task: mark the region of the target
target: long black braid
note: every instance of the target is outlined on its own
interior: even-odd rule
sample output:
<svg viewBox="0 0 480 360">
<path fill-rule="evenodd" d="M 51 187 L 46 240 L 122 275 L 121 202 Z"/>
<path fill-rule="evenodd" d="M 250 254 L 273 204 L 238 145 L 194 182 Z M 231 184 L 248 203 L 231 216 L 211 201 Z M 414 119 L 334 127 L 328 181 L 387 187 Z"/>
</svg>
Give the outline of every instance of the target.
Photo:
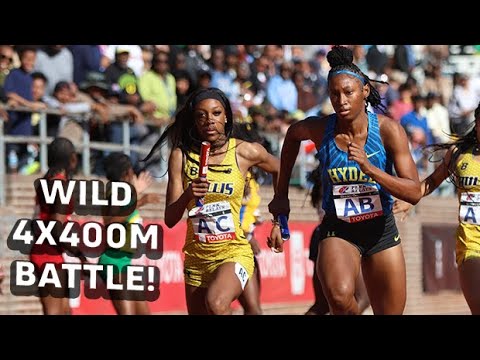
<svg viewBox="0 0 480 360">
<path fill-rule="evenodd" d="M 169 125 L 152 148 L 148 155 L 140 161 L 147 163 L 160 148 L 168 141 L 173 149 L 180 148 L 185 157 L 190 161 L 198 165 L 198 161 L 189 156 L 190 151 L 199 155 L 202 142 L 196 128 L 194 120 L 194 109 L 199 99 L 210 98 L 218 99 L 224 106 L 227 119 L 225 126 L 225 137 L 227 142 L 232 135 L 233 123 L 233 114 L 229 100 L 223 92 L 216 88 L 208 88 L 206 89 L 199 89 L 193 92 L 188 98 L 184 106 L 178 112 L 175 117 L 175 121 Z M 216 172 L 223 172 L 230 173 L 232 164 L 226 165 L 209 165 L 209 171 Z M 229 167 L 227 170 L 223 169 L 217 169 L 223 167 Z M 233 149 L 227 149 L 228 152 Z M 158 161 L 157 157 L 154 161 Z M 186 174 L 187 178 L 191 178 Z"/>
<path fill-rule="evenodd" d="M 381 110 L 382 112 L 386 112 L 386 107 L 381 101 L 382 99 L 377 89 L 372 84 L 372 82 L 382 83 L 388 85 L 388 82 L 371 79 L 358 68 L 358 66 L 353 63 L 353 51 L 344 46 L 334 45 L 327 55 L 327 59 L 331 67 L 329 74 L 329 78 L 334 72 L 342 70 L 348 70 L 358 75 L 364 79 L 364 84 L 368 85 L 370 89 L 370 92 L 366 100 L 366 109 L 369 102 L 373 108 Z"/>
<path fill-rule="evenodd" d="M 427 145 L 425 148 L 431 148 L 432 154 L 440 150 L 447 150 L 455 145 L 456 149 L 452 154 L 452 156 L 448 167 L 449 179 L 457 189 L 464 188 L 459 180 L 460 177 L 456 171 L 456 164 L 460 155 L 464 154 L 473 147 L 478 147 L 479 143 L 476 131 L 478 124 L 480 121 L 480 103 L 479 103 L 474 113 L 475 119 L 472 129 L 464 135 L 457 135 L 455 134 L 449 135 L 453 140 L 452 142 Z"/>
</svg>

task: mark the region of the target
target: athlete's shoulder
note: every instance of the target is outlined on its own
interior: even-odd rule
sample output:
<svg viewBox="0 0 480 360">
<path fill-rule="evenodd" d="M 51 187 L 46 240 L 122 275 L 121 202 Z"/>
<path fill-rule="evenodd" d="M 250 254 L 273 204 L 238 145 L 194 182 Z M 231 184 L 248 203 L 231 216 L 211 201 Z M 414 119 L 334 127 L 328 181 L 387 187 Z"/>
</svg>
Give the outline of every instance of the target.
<svg viewBox="0 0 480 360">
<path fill-rule="evenodd" d="M 291 125 L 288 130 L 287 134 L 292 138 L 300 141 L 310 139 L 316 135 L 323 134 L 328 122 L 328 120 L 332 115 L 326 116 L 311 116 L 306 118 Z"/>
<path fill-rule="evenodd" d="M 374 114 L 374 116 L 376 115 L 380 127 L 387 126 L 387 127 L 390 126 L 400 125 L 401 126 L 399 122 L 397 121 L 396 121 L 390 117 L 382 114 Z"/>
<path fill-rule="evenodd" d="M 401 133 L 404 133 L 404 130 L 400 123 L 389 117 L 381 114 L 376 114 L 378 119 L 379 128 L 382 135 L 383 136 L 398 136 L 400 132 Z"/>
<path fill-rule="evenodd" d="M 234 139 L 236 140 L 236 153 L 243 157 L 251 159 L 252 158 L 256 158 L 259 153 L 267 150 L 259 143 L 255 142 L 250 142 L 238 139 Z"/>
</svg>

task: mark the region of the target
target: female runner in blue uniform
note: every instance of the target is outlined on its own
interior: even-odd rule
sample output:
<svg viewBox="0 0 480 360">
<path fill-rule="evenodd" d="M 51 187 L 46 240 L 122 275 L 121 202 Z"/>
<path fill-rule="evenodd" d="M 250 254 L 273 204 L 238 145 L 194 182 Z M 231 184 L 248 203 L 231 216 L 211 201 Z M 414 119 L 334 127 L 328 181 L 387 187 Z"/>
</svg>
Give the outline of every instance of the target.
<svg viewBox="0 0 480 360">
<path fill-rule="evenodd" d="M 322 207 L 325 212 L 317 262 L 317 271 L 332 314 L 359 314 L 359 309 L 355 297 L 355 283 L 361 267 L 374 314 L 403 314 L 406 298 L 406 279 L 405 262 L 399 235 L 392 212 L 393 196 L 413 204 L 417 203 L 421 197 L 420 184 L 418 173 L 410 153 L 406 134 L 402 127 L 390 118 L 367 111 L 368 102 L 374 107 L 382 106 L 379 92 L 372 85 L 369 78 L 354 64 L 351 50 L 342 46 L 334 46 L 327 56 L 331 68 L 328 78 L 329 95 L 335 113 L 323 118 L 311 117 L 290 126 L 282 150 L 280 175 L 276 194 L 268 208 L 274 216 L 289 213 L 288 186 L 301 141 L 311 139 L 316 145 L 322 173 L 323 199 Z M 278 228 L 273 227 L 269 244 L 278 248 L 283 244 Z M 397 176 L 393 176 L 393 165 Z"/>
</svg>

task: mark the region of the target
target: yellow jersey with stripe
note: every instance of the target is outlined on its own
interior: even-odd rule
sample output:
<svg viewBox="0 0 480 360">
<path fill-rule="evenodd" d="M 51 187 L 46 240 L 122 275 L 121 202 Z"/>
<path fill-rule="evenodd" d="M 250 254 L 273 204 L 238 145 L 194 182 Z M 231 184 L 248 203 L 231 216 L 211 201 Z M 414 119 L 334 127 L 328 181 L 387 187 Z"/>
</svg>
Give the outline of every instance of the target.
<svg viewBox="0 0 480 360">
<path fill-rule="evenodd" d="M 236 156 L 236 139 L 230 138 L 225 157 L 219 166 L 211 166 L 206 174 L 209 182 L 209 189 L 205 198 L 202 212 L 198 215 L 187 220 L 187 231 L 185 243 L 183 250 L 191 264 L 192 258 L 211 261 L 221 261 L 225 259 L 244 255 L 253 257 L 253 253 L 241 227 L 239 214 L 245 187 L 245 180 L 238 166 Z M 188 187 L 192 179 L 197 178 L 199 165 L 186 157 L 184 163 L 184 190 Z M 198 162 L 200 155 L 190 152 L 188 156 Z M 191 200 L 187 207 L 189 211 L 195 206 L 195 200 Z"/>
<path fill-rule="evenodd" d="M 250 172 L 248 172 L 246 181 L 249 189 L 249 194 L 243 198 L 242 203 L 240 214 L 240 219 L 242 228 L 245 233 L 249 233 L 253 231 L 259 212 L 259 208 L 261 201 L 259 193 L 259 185 Z"/>
<path fill-rule="evenodd" d="M 459 225 L 457 229 L 456 259 L 458 266 L 467 259 L 473 257 L 480 257 L 480 159 L 478 151 L 473 146 L 460 158 L 456 165 L 456 173 L 458 176 L 457 180 L 459 204 Z"/>
</svg>

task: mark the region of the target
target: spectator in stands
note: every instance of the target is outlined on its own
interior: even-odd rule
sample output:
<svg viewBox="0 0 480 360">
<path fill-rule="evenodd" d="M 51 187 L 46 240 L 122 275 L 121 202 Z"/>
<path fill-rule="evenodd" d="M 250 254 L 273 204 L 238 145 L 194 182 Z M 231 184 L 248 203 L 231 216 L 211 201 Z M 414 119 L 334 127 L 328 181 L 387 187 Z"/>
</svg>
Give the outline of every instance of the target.
<svg viewBox="0 0 480 360">
<path fill-rule="evenodd" d="M 87 72 L 94 71 L 100 71 L 101 50 L 99 45 L 68 45 L 67 47 L 72 54 L 73 60 L 73 80 L 78 87 L 85 80 Z"/>
<path fill-rule="evenodd" d="M 452 142 L 432 145 L 433 151 L 440 150 L 448 150 L 441 163 L 421 184 L 421 193 L 424 198 L 433 192 L 445 179 L 449 178 L 458 190 L 459 210 L 459 223 L 456 234 L 456 261 L 460 279 L 460 283 L 464 296 L 473 315 L 480 315 L 480 289 L 478 285 L 480 281 L 480 205 L 480 148 L 480 103 L 474 113 L 475 118 L 474 127 L 465 135 Z M 394 213 L 403 213 L 402 221 L 413 206 L 397 200 L 394 205 Z"/>
<path fill-rule="evenodd" d="M 291 113 L 297 110 L 298 102 L 298 92 L 292 80 L 293 64 L 285 62 L 280 65 L 280 74 L 274 76 L 268 81 L 267 88 L 267 99 L 277 111 L 285 110 Z"/>
<path fill-rule="evenodd" d="M 14 67 L 13 68 L 14 54 L 14 50 L 12 46 L 10 45 L 0 45 L 0 86 L 1 88 L 4 84 L 5 80 L 7 76 Z"/>
<path fill-rule="evenodd" d="M 298 93 L 297 108 L 303 112 L 307 112 L 311 109 L 318 105 L 317 100 L 315 96 L 311 87 L 305 82 L 305 78 L 303 72 L 298 71 L 293 74 L 293 81 Z"/>
<path fill-rule="evenodd" d="M 154 55 L 152 62 L 152 68 L 139 78 L 138 86 L 140 94 L 145 101 L 151 101 L 156 104 L 156 109 L 154 116 L 166 123 L 175 114 L 177 107 L 176 84 L 174 76 L 169 71 L 168 54 L 162 51 L 161 51 Z"/>
<path fill-rule="evenodd" d="M 32 86 L 32 78 L 31 74 L 35 65 L 36 57 L 36 50 L 34 47 L 26 46 L 19 49 L 19 53 L 21 64 L 20 68 L 15 69 L 11 71 L 5 80 L 5 84 L 4 89 L 8 99 L 8 105 L 13 106 L 23 106 L 31 108 L 33 110 L 38 110 L 47 108 L 45 104 L 33 101 Z M 5 133 L 9 135 L 22 136 L 31 136 L 33 132 L 31 121 L 31 112 L 26 112 L 10 111 L 8 115 L 9 119 L 5 126 Z M 28 163 L 28 153 L 26 144 L 7 144 L 7 155 L 11 151 L 15 151 L 19 160 L 18 165 L 19 169 Z"/>
<path fill-rule="evenodd" d="M 402 72 L 408 75 L 410 75 L 415 66 L 415 59 L 412 47 L 412 45 L 396 45 L 395 48 L 393 58 L 393 68 Z"/>
<path fill-rule="evenodd" d="M 233 83 L 236 77 L 236 73 L 232 75 L 232 72 L 228 71 L 227 66 L 225 59 L 225 51 L 221 48 L 215 48 L 212 53 L 212 60 L 211 71 L 212 77 L 211 86 L 219 89 L 223 91 L 231 101 L 234 95 L 233 92 L 234 88 Z"/>
<path fill-rule="evenodd" d="M 401 84 L 398 89 L 399 94 L 399 98 L 392 103 L 390 107 L 389 112 L 392 118 L 396 121 L 400 122 L 401 118 L 405 115 L 413 110 L 411 87 L 407 84 Z"/>
<path fill-rule="evenodd" d="M 176 70 L 174 74 L 176 81 L 177 108 L 177 111 L 184 106 L 188 97 L 191 93 L 193 91 L 192 87 L 192 83 L 189 75 L 187 71 L 183 70 Z"/>
<path fill-rule="evenodd" d="M 463 135 L 467 132 L 474 119 L 474 112 L 477 105 L 480 100 L 476 90 L 471 84 L 469 76 L 465 74 L 457 74 L 457 81 L 454 87 L 452 97 L 451 97 L 448 105 L 448 109 L 450 120 L 450 126 L 453 133 Z"/>
<path fill-rule="evenodd" d="M 365 49 L 363 45 L 353 45 L 352 50 L 354 58 L 354 62 L 359 68 L 363 73 L 368 73 L 368 64 L 366 58 L 366 53 Z"/>
<path fill-rule="evenodd" d="M 148 129 L 143 125 L 144 117 L 137 107 L 129 104 L 121 104 L 111 101 L 112 93 L 103 73 L 92 72 L 87 74 L 87 80 L 79 87 L 90 96 L 81 96 L 85 101 L 89 102 L 93 110 L 98 116 L 93 117 L 90 121 L 90 138 L 99 141 L 108 141 L 119 144 L 123 143 L 123 130 L 121 121 L 133 121 L 130 125 L 131 136 L 130 140 L 132 144 L 138 144 L 143 136 L 147 135 Z M 94 172 L 98 174 L 103 174 L 103 166 L 100 166 L 103 156 L 102 152 L 97 152 L 95 156 L 95 161 Z M 138 157 L 135 151 L 131 153 L 135 167 Z M 127 81 L 122 85 L 133 91 L 132 84 Z"/>
<path fill-rule="evenodd" d="M 122 76 L 126 74 L 135 76 L 134 71 L 128 66 L 128 62 L 130 54 L 129 52 L 129 48 L 125 48 L 118 46 L 115 51 L 115 61 L 107 67 L 104 73 L 106 81 L 115 92 L 120 92 L 119 80 Z"/>
<path fill-rule="evenodd" d="M 329 75 L 329 94 L 335 113 L 325 118 L 311 117 L 292 125 L 287 132 L 282 151 L 280 176 L 275 196 L 268 208 L 276 219 L 280 213 L 288 216 L 290 210 L 288 196 L 289 182 L 302 140 L 312 140 L 318 150 L 317 156 L 322 167 L 323 207 L 326 213 L 322 223 L 322 231 L 317 262 L 317 270 L 332 314 L 359 314 L 359 308 L 355 296 L 355 283 L 361 267 L 374 314 L 403 314 L 406 298 L 406 277 L 405 262 L 398 232 L 392 212 L 393 196 L 415 204 L 420 198 L 420 184 L 417 171 L 409 151 L 406 133 L 400 125 L 389 118 L 366 111 L 367 103 L 377 108 L 381 103 L 378 91 L 372 86 L 370 78 L 359 70 L 353 62 L 353 54 L 347 47 L 334 46 L 327 56 L 331 69 Z M 283 241 L 278 230 L 272 228 L 270 244 L 282 248 Z M 392 174 L 395 165 L 396 177 Z"/>
<path fill-rule="evenodd" d="M 265 56 L 261 56 L 258 58 L 256 58 L 252 65 L 252 70 L 250 79 L 259 94 L 263 94 L 263 96 L 266 96 L 268 82 L 274 72 L 273 67 L 274 69 L 273 63 Z"/>
<path fill-rule="evenodd" d="M 189 314 L 231 314 L 231 303 L 241 295 L 253 273 L 254 267 L 253 252 L 240 227 L 239 212 L 244 191 L 246 172 L 253 166 L 259 167 L 273 174 L 275 179 L 279 165 L 278 160 L 267 152 L 260 144 L 238 141 L 232 136 L 233 118 L 231 107 L 226 95 L 218 89 L 211 88 L 194 92 L 175 118 L 175 122 L 165 131 L 144 161 L 148 161 L 164 142 L 169 141 L 172 149 L 168 164 L 168 182 L 165 213 L 165 222 L 168 227 L 173 227 L 181 220 L 186 209 L 193 210 L 196 198 L 204 198 L 205 211 L 189 217 L 187 223 L 188 227 L 186 241 L 184 248 L 185 256 L 184 270 L 185 276 L 187 305 Z M 199 177 L 199 167 L 200 145 L 204 141 L 211 143 L 207 179 Z M 206 229 L 204 226 L 213 225 L 219 215 L 218 210 L 210 212 L 213 207 L 224 210 L 221 221 L 222 227 Z"/>
<path fill-rule="evenodd" d="M 121 49 L 128 50 L 129 56 L 127 66 L 134 71 L 136 76 L 139 77 L 144 74 L 145 65 L 144 63 L 142 50 L 139 45 L 109 45 L 105 51 L 103 60 L 106 68 L 113 62 L 115 61 L 117 49 Z"/>
<path fill-rule="evenodd" d="M 446 143 L 451 139 L 449 135 L 450 133 L 450 129 L 448 111 L 446 107 L 441 104 L 441 97 L 438 93 L 429 92 L 425 99 L 425 112 L 424 114 L 427 120 L 428 128 L 431 130 L 433 138 L 433 142 L 438 143 Z"/>
<path fill-rule="evenodd" d="M 431 129 L 429 128 L 427 119 L 425 116 L 425 110 L 424 106 L 425 102 L 425 98 L 420 95 L 413 95 L 412 100 L 413 110 L 402 117 L 400 123 L 406 132 L 410 143 L 410 151 L 420 174 L 427 172 L 428 160 L 423 151 L 424 147 L 433 143 L 433 137 Z"/>
<path fill-rule="evenodd" d="M 196 77 L 200 74 L 210 71 L 210 68 L 200 50 L 201 46 L 199 45 L 187 45 L 187 49 L 185 51 L 186 57 L 185 62 L 186 60 L 186 69 L 189 73 L 195 88 L 199 86 L 199 79 Z"/>
<path fill-rule="evenodd" d="M 34 67 L 35 71 L 43 73 L 48 78 L 47 89 L 47 94 L 52 96 L 55 85 L 60 81 L 73 82 L 73 66 L 74 66 L 72 53 L 63 45 L 47 45 L 38 50 L 37 56 L 37 60 Z"/>
<path fill-rule="evenodd" d="M 211 83 L 212 77 L 211 73 L 208 71 L 206 71 L 200 70 L 198 74 L 197 75 L 198 81 L 198 85 L 197 89 L 206 89 L 211 87 Z"/>
<path fill-rule="evenodd" d="M 441 64 L 433 63 L 428 63 L 424 69 L 425 77 L 424 81 L 422 85 L 422 89 L 424 93 L 428 93 L 432 92 L 440 95 L 440 102 L 443 106 L 447 106 L 452 95 L 453 90 L 452 79 L 448 76 L 442 76 L 442 68 Z"/>
</svg>

